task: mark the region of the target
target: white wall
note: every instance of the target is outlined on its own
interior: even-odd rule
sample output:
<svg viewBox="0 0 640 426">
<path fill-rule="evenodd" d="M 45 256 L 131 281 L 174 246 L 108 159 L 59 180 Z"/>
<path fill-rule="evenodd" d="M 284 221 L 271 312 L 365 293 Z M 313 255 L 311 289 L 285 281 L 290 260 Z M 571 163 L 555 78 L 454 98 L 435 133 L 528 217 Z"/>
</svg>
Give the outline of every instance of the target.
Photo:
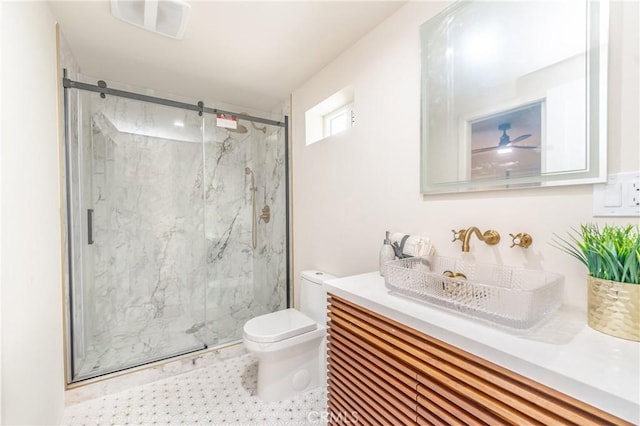
<svg viewBox="0 0 640 426">
<path fill-rule="evenodd" d="M 2 244 L 0 243 L 0 424 L 2 424 L 3 414 L 3 403 L 2 380 L 3 382 L 2 365 L 2 287 L 2 279 L 1 275 L 2 267 Z M 1 203 L 2 199 L 2 169 L 3 171 L 2 162 L 3 155 L 2 144 L 2 123 L 3 119 L 2 108 L 2 102 L 0 101 L 0 242 L 2 241 L 2 228 L 3 228 Z M 2 53 L 3 37 L 3 33 L 0 28 L 0 100 L 5 98 L 3 98 L 2 80 L 3 76 L 3 57 Z M 3 2 L 0 2 L 0 23 L 3 22 Z"/>
<path fill-rule="evenodd" d="M 485 192 L 421 197 L 419 186 L 420 132 L 420 75 L 418 26 L 444 8 L 447 3 L 427 2 L 410 2 L 292 94 L 292 116 L 294 277 L 297 285 L 300 270 L 318 269 L 342 276 L 377 270 L 379 249 L 386 230 L 429 236 L 433 240 L 439 253 L 446 256 L 461 256 L 461 242 L 452 242 L 452 230 L 476 225 L 481 229 L 496 229 L 504 240 L 497 246 L 490 247 L 476 240 L 471 241 L 471 253 L 478 261 L 545 269 L 562 273 L 566 276 L 565 302 L 586 309 L 585 269 L 576 261 L 549 245 L 554 233 L 562 235 L 579 224 L 592 221 L 592 185 Z M 638 115 L 638 2 L 617 3 L 612 4 L 612 20 L 609 77 L 609 147 L 608 166 L 610 172 L 640 170 Z M 304 112 L 339 89 L 352 83 L 355 87 L 356 128 L 309 146 L 305 146 Z M 533 236 L 533 245 L 526 250 L 518 247 L 510 249 L 509 233 L 527 232 Z M 606 218 L 597 222 L 620 223 L 637 222 L 636 218 L 614 219 Z"/>
<path fill-rule="evenodd" d="M 0 159 L 1 181 L 1 276 L 1 360 L 2 424 L 57 424 L 61 420 L 64 403 L 64 381 L 61 268 L 61 233 L 59 210 L 58 108 L 57 89 L 56 38 L 55 22 L 45 2 L 2 2 L 1 38 L 2 74 L 1 138 L 2 150 Z"/>
</svg>

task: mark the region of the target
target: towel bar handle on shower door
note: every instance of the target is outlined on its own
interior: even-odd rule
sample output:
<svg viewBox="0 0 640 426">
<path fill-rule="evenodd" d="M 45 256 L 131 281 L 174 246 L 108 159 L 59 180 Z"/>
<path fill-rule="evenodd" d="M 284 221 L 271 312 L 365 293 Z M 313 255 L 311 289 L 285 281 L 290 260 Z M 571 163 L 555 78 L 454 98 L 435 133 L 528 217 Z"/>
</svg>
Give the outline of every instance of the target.
<svg viewBox="0 0 640 426">
<path fill-rule="evenodd" d="M 87 209 L 87 228 L 88 244 L 91 245 L 94 243 L 93 236 L 93 216 L 94 210 L 92 209 Z"/>
</svg>

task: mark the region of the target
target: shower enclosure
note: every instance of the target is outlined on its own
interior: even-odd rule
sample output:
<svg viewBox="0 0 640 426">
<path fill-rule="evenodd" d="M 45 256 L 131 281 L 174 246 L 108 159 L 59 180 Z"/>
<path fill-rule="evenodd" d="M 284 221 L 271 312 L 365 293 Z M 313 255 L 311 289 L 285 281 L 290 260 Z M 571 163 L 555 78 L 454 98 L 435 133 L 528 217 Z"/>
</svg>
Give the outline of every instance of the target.
<svg viewBox="0 0 640 426">
<path fill-rule="evenodd" d="M 287 180 L 287 118 L 282 122 L 207 108 L 202 103 L 188 104 L 108 88 L 102 81 L 96 85 L 64 78 L 65 90 L 67 245 L 68 382 L 74 382 L 194 351 L 241 340 L 243 323 L 253 317 L 289 306 Z M 218 113 L 238 120 L 236 130 L 216 126 Z M 268 206 L 269 216 L 258 216 L 260 210 Z"/>
</svg>

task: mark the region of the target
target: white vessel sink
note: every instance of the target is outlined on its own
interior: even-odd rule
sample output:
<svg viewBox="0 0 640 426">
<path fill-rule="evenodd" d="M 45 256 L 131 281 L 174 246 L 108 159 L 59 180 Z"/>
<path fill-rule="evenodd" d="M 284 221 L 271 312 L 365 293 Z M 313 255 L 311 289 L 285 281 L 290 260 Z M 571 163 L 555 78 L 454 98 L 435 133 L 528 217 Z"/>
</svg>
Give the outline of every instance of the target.
<svg viewBox="0 0 640 426">
<path fill-rule="evenodd" d="M 555 273 L 518 268 L 501 265 L 485 264 L 438 256 L 434 256 L 427 258 L 410 258 L 387 262 L 385 280 L 386 287 L 392 292 L 426 303 L 436 305 L 499 325 L 514 329 L 529 329 L 557 310 L 561 305 L 564 276 Z"/>
</svg>

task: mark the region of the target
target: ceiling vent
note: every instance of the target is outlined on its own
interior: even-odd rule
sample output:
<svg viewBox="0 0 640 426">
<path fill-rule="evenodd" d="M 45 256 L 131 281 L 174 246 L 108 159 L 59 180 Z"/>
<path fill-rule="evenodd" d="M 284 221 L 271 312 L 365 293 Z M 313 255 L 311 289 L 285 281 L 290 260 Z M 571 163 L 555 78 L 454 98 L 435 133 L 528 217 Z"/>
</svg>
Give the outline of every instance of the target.
<svg viewBox="0 0 640 426">
<path fill-rule="evenodd" d="M 186 1 L 178 0 L 111 0 L 111 12 L 115 17 L 138 27 L 176 39 L 182 39 L 187 25 L 191 7 Z"/>
</svg>

